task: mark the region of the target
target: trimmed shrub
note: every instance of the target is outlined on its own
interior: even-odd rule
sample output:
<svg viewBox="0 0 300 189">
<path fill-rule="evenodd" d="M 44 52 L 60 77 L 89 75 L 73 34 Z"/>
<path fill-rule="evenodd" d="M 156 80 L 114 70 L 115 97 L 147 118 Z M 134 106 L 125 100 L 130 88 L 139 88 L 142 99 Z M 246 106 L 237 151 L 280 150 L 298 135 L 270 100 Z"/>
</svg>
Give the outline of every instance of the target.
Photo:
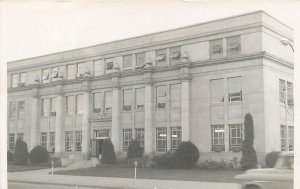
<svg viewBox="0 0 300 189">
<path fill-rule="evenodd" d="M 143 157 L 143 149 L 140 145 L 139 141 L 137 140 L 131 140 L 129 144 L 128 150 L 127 153 L 127 160 L 135 160 L 139 159 Z"/>
<path fill-rule="evenodd" d="M 152 160 L 153 162 L 153 167 L 160 168 L 176 168 L 176 159 L 174 153 L 175 152 L 168 152 L 166 153 L 158 156 L 154 156 Z"/>
<path fill-rule="evenodd" d="M 242 151 L 241 166 L 243 170 L 245 170 L 255 168 L 257 167 L 257 159 L 256 152 L 253 146 L 254 140 L 254 130 L 253 121 L 252 117 L 250 113 L 249 113 L 245 115 L 244 122 L 244 129 L 245 139 L 242 144 Z"/>
<path fill-rule="evenodd" d="M 31 163 L 44 163 L 49 162 L 49 154 L 47 150 L 43 147 L 38 145 L 38 146 L 35 147 L 31 150 L 30 155 L 30 159 Z"/>
<path fill-rule="evenodd" d="M 279 156 L 280 152 L 276 152 L 274 151 L 269 153 L 268 153 L 265 158 L 266 165 L 268 168 L 272 168 L 274 167 L 277 160 Z"/>
<path fill-rule="evenodd" d="M 199 158 L 199 151 L 197 147 L 191 142 L 189 141 L 185 141 L 187 142 L 182 142 L 178 148 L 175 153 L 176 163 L 177 168 L 188 169 L 192 168 L 197 162 Z"/>
<path fill-rule="evenodd" d="M 27 144 L 20 139 L 18 138 L 15 145 L 15 150 L 13 155 L 14 163 L 17 165 L 23 165 L 27 164 L 27 163 L 29 156 L 28 150 L 27 148 Z"/>
<path fill-rule="evenodd" d="M 103 141 L 102 150 L 101 159 L 101 163 L 106 164 L 115 164 L 116 161 L 116 157 L 113 144 L 112 143 L 110 140 L 111 139 L 106 139 Z"/>
<path fill-rule="evenodd" d="M 7 151 L 7 162 L 13 162 L 14 158 L 13 157 L 13 153 L 9 151 Z"/>
</svg>

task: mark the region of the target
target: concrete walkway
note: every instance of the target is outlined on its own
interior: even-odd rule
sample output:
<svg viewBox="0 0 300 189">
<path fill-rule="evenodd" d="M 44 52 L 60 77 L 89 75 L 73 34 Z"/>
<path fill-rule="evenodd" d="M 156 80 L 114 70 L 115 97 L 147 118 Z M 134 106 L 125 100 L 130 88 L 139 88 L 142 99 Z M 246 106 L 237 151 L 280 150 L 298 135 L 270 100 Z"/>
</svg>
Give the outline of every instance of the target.
<svg viewBox="0 0 300 189">
<path fill-rule="evenodd" d="M 8 182 L 18 182 L 40 184 L 59 185 L 85 187 L 97 188 L 120 189 L 131 189 L 135 188 L 142 189 L 202 189 L 237 189 L 240 187 L 236 184 L 232 183 L 221 183 L 205 182 L 185 181 L 163 180 L 141 179 L 118 178 L 106 177 L 75 176 L 63 175 L 54 175 L 48 174 L 52 169 L 45 169 L 41 170 L 38 170 L 22 172 L 12 172 L 8 173 Z M 59 168 L 54 171 L 62 170 L 66 170 L 66 168 Z"/>
</svg>

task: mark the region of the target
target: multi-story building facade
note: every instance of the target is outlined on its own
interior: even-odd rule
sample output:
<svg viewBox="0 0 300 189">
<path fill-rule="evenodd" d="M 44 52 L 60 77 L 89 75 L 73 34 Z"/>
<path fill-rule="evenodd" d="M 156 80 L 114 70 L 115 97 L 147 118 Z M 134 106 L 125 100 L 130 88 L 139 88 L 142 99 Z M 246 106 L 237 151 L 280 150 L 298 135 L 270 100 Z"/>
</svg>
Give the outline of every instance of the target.
<svg viewBox="0 0 300 189">
<path fill-rule="evenodd" d="M 245 114 L 250 112 L 253 117 L 255 137 L 254 146 L 261 161 L 266 152 L 284 150 L 293 150 L 293 51 L 279 42 L 283 37 L 293 43 L 293 30 L 264 12 L 260 11 L 181 28 L 69 51 L 21 60 L 8 63 L 8 148 L 13 151 L 15 140 L 19 137 L 26 141 L 30 149 L 39 144 L 60 156 L 79 156 L 85 158 L 101 155 L 101 145 L 104 138 L 110 138 L 118 155 L 124 155 L 132 138 L 138 139 L 143 147 L 146 154 L 162 153 L 177 148 L 181 141 L 192 141 L 198 148 L 201 154 L 201 159 L 240 157 L 241 146 L 243 138 L 243 123 Z"/>
</svg>

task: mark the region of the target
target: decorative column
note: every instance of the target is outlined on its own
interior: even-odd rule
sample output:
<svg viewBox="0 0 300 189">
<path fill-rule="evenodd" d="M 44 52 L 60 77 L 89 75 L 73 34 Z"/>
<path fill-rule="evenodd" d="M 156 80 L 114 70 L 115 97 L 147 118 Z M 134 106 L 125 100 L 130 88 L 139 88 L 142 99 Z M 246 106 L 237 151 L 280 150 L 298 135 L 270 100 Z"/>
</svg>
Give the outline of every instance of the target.
<svg viewBox="0 0 300 189">
<path fill-rule="evenodd" d="M 90 111 L 90 94 L 89 81 L 88 79 L 84 81 L 83 82 L 83 106 L 82 125 L 82 151 L 83 159 L 89 159 L 90 155 L 90 151 L 91 135 L 91 129 L 89 121 Z"/>
<path fill-rule="evenodd" d="M 119 74 L 120 73 L 114 73 L 112 77 L 113 90 L 112 111 L 112 119 L 111 138 L 112 142 L 114 146 L 115 152 L 120 152 L 120 141 L 122 140 L 120 137 L 120 96 Z"/>
<path fill-rule="evenodd" d="M 56 116 L 55 135 L 55 156 L 60 157 L 64 151 L 63 146 L 64 146 L 63 141 L 64 126 L 65 108 L 65 99 L 63 91 L 63 85 L 60 83 L 56 85 Z"/>
<path fill-rule="evenodd" d="M 189 62 L 186 62 L 182 64 L 180 70 L 181 76 L 180 74 L 181 80 L 181 118 L 182 136 L 182 141 L 189 141 L 190 139 L 190 85 L 190 80 L 191 78 L 189 72 Z"/>
<path fill-rule="evenodd" d="M 144 139 L 144 150 L 147 155 L 148 152 L 148 154 L 153 152 L 153 138 L 152 134 L 153 126 L 153 103 L 154 105 L 153 98 L 153 86 L 152 75 L 153 67 L 150 67 L 145 69 L 144 77 L 145 87 L 145 116 Z"/>
<path fill-rule="evenodd" d="M 31 138 L 30 136 L 31 141 L 30 145 L 30 149 L 32 149 L 36 146 L 39 145 L 39 137 L 40 133 L 39 122 L 39 117 L 40 113 L 39 104 L 40 99 L 39 96 L 39 91 L 37 86 L 33 86 L 35 87 L 31 89 Z"/>
</svg>

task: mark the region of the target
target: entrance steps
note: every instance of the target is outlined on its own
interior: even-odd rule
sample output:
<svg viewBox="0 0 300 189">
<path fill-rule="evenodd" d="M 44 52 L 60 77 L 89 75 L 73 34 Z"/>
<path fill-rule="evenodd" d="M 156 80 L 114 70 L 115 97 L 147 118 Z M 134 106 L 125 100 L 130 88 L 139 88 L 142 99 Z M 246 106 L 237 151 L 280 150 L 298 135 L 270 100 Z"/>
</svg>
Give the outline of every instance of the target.
<svg viewBox="0 0 300 189">
<path fill-rule="evenodd" d="M 78 160 L 74 160 L 73 158 L 72 162 L 68 163 L 69 164 L 65 166 L 68 168 L 77 169 L 81 168 L 85 168 L 96 167 L 100 162 L 98 158 L 92 158 L 89 160 L 82 160 L 84 159 Z"/>
</svg>

